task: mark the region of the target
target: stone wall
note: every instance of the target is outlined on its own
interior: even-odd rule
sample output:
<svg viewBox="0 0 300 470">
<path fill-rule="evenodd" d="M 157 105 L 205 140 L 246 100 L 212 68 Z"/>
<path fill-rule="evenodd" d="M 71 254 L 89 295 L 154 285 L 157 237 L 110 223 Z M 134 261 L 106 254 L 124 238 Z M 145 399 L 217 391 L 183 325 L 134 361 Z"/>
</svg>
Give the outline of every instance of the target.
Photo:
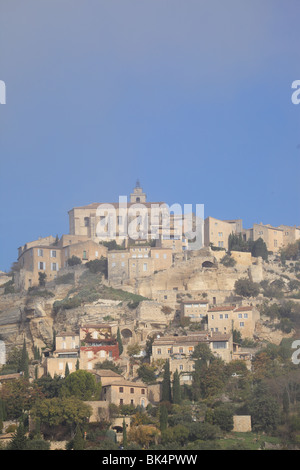
<svg viewBox="0 0 300 470">
<path fill-rule="evenodd" d="M 251 416 L 249 415 L 234 415 L 233 418 L 234 425 L 233 432 L 250 432 L 252 431 L 251 420 Z"/>
</svg>

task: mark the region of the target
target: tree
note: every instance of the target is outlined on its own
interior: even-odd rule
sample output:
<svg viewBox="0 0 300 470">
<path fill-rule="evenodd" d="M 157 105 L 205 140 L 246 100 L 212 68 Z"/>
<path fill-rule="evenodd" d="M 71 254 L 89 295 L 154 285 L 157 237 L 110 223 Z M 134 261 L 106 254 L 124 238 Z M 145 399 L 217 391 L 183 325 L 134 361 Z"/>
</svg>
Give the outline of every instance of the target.
<svg viewBox="0 0 300 470">
<path fill-rule="evenodd" d="M 83 425 L 92 414 L 92 408 L 88 405 L 76 397 L 72 396 L 73 397 L 56 397 L 49 399 L 45 399 L 37 400 L 32 407 L 31 412 L 32 419 L 36 420 L 39 417 L 41 424 L 45 424 L 51 428 L 55 429 L 55 426 L 62 425 L 66 425 L 75 429 L 79 425 Z"/>
<path fill-rule="evenodd" d="M 127 445 L 127 430 L 126 425 L 125 418 L 123 418 L 123 446 L 126 447 Z"/>
<path fill-rule="evenodd" d="M 117 335 L 117 339 L 119 351 L 119 355 L 121 355 L 123 352 L 123 348 L 124 350 L 122 340 L 120 332 L 120 328 L 118 326 Z"/>
<path fill-rule="evenodd" d="M 214 424 L 219 426 L 223 431 L 230 432 L 233 428 L 234 424 L 233 423 L 233 412 L 231 408 L 231 407 L 225 405 L 221 405 L 214 410 L 213 418 L 213 422 Z"/>
<path fill-rule="evenodd" d="M 23 372 L 25 378 L 28 378 L 29 376 L 29 359 L 27 351 L 25 338 L 24 338 L 22 351 L 21 355 L 20 366 L 20 371 Z"/>
<path fill-rule="evenodd" d="M 102 273 L 107 279 L 108 269 L 107 262 L 107 258 L 105 258 L 102 256 L 100 257 L 102 258 L 89 261 L 85 264 L 85 268 L 86 266 L 90 271 L 91 272 L 95 274 L 98 273 Z"/>
<path fill-rule="evenodd" d="M 144 448 L 148 448 L 150 443 L 155 442 L 160 434 L 160 432 L 155 426 L 151 425 L 140 425 L 138 426 L 133 426 L 130 428 L 129 435 L 129 440 L 135 442 L 140 445 Z"/>
<path fill-rule="evenodd" d="M 181 397 L 180 380 L 178 371 L 176 368 L 173 379 L 173 403 L 176 404 L 180 404 L 181 402 Z"/>
<path fill-rule="evenodd" d="M 23 423 L 20 422 L 20 423 L 15 432 L 13 435 L 12 439 L 7 448 L 9 450 L 26 450 L 28 440 L 26 436 L 26 432 Z"/>
<path fill-rule="evenodd" d="M 244 240 L 243 239 L 241 234 L 242 233 L 238 234 L 231 233 L 228 238 L 228 251 L 249 251 L 248 245 L 246 241 Z"/>
<path fill-rule="evenodd" d="M 261 237 L 254 241 L 249 241 L 249 246 L 251 253 L 253 257 L 261 257 L 265 260 L 268 260 L 268 250 L 266 244 Z"/>
<path fill-rule="evenodd" d="M 155 366 L 147 364 L 142 364 L 137 370 L 137 374 L 138 376 L 143 382 L 148 384 L 151 383 L 155 382 L 156 380 L 155 370 L 156 370 Z"/>
<path fill-rule="evenodd" d="M 171 386 L 170 371 L 170 367 L 169 360 L 167 360 L 164 367 L 164 372 L 162 384 L 162 401 L 171 402 L 172 397 L 171 396 Z"/>
<path fill-rule="evenodd" d="M 233 258 L 228 254 L 227 254 L 219 261 L 226 267 L 234 267 L 236 264 L 236 260 Z"/>
<path fill-rule="evenodd" d="M 141 345 L 140 347 L 139 343 L 135 343 L 133 344 L 128 346 L 127 348 L 127 352 L 128 356 L 132 357 L 133 356 L 138 356 L 140 354 L 141 350 Z"/>
<path fill-rule="evenodd" d="M 238 295 L 245 297 L 256 297 L 259 293 L 260 289 L 258 284 L 254 282 L 247 278 L 241 278 L 236 281 L 234 286 L 235 292 Z"/>
<path fill-rule="evenodd" d="M 97 399 L 100 395 L 101 389 L 101 383 L 97 383 L 94 375 L 84 370 L 77 370 L 66 377 L 61 388 L 60 396 L 65 397 L 69 397 L 73 396 L 78 398 L 82 400 L 88 401 L 93 399 Z"/>
<path fill-rule="evenodd" d="M 39 272 L 38 274 L 39 278 L 39 286 L 41 287 L 45 287 L 46 282 L 47 274 L 43 272 Z"/>
<path fill-rule="evenodd" d="M 251 416 L 254 431 L 264 432 L 268 432 L 274 430 L 278 426 L 280 416 L 279 411 L 279 406 L 277 402 L 273 396 L 268 392 L 268 390 L 264 384 L 260 383 L 256 388 L 253 393 L 252 398 L 249 405 L 249 412 Z"/>
<path fill-rule="evenodd" d="M 78 257 L 74 255 L 72 257 L 67 260 L 68 267 L 69 266 L 75 266 L 81 264 L 81 259 Z"/>
<path fill-rule="evenodd" d="M 84 450 L 85 446 L 85 443 L 82 431 L 81 430 L 79 424 L 76 428 L 76 432 L 73 441 L 72 446 L 73 450 Z"/>
<path fill-rule="evenodd" d="M 161 432 L 165 431 L 167 429 L 168 423 L 168 411 L 167 407 L 163 402 L 160 406 L 159 411 L 160 411 L 159 415 L 160 421 L 160 428 Z"/>
<path fill-rule="evenodd" d="M 65 377 L 67 377 L 70 373 L 69 367 L 67 362 L 66 361 L 65 370 Z"/>
</svg>

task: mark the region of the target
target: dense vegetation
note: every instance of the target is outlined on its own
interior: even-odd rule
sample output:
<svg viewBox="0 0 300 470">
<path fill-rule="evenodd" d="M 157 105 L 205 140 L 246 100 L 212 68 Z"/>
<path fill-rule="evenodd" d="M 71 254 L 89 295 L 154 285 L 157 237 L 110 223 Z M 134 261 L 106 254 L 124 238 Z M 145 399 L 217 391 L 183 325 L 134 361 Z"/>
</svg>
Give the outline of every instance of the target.
<svg viewBox="0 0 300 470">
<path fill-rule="evenodd" d="M 125 449 L 191 450 L 210 449 L 260 449 L 274 445 L 281 449 L 298 449 L 300 444 L 300 369 L 291 360 L 292 349 L 290 340 L 283 340 L 279 346 L 268 344 L 254 351 L 252 372 L 247 369 L 244 361 L 233 361 L 227 364 L 213 355 L 207 345 L 200 345 L 194 350 L 195 367 L 192 384 L 182 386 L 179 381 L 180 375 L 177 370 L 171 377 L 168 360 L 149 365 L 146 358 L 131 357 L 134 363 L 139 365 L 138 375 L 147 383 L 162 382 L 162 401 L 156 406 L 150 405 L 145 409 L 128 405 L 111 405 L 109 419 L 96 423 L 87 423 L 91 410 L 86 401 L 99 399 L 101 389 L 91 373 L 80 370 L 66 374 L 65 378 L 47 376 L 28 382 L 28 358 L 25 345 L 19 353 L 14 352 L 1 372 L 9 367 L 23 370 L 23 375 L 20 379 L 3 383 L 0 393 L 0 424 L 9 419 L 18 421 L 18 425 L 9 430 L 15 433 L 7 450 L 24 449 L 47 449 L 51 440 L 67 440 L 67 449 L 117 449 L 116 433 L 109 427 L 116 415 L 131 420 L 131 426 L 124 431 L 122 437 Z M 251 415 L 253 429 L 251 433 L 237 434 L 233 432 L 233 415 Z M 28 413 L 35 425 L 28 435 Z M 107 362 L 103 367 L 116 368 L 115 364 Z M 146 347 L 151 350 L 151 340 Z"/>
</svg>

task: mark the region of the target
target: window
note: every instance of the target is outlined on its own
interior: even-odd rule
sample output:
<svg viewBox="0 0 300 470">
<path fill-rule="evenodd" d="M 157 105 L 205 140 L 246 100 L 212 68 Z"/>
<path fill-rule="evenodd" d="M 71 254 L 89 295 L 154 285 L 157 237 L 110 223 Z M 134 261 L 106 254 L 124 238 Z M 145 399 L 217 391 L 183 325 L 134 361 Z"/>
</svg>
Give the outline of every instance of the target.
<svg viewBox="0 0 300 470">
<path fill-rule="evenodd" d="M 87 255 L 86 251 L 83 251 L 83 258 L 84 260 L 87 259 Z"/>
<path fill-rule="evenodd" d="M 248 314 L 246 312 L 244 315 L 244 318 L 248 318 Z"/>
<path fill-rule="evenodd" d="M 223 314 L 220 314 L 220 319 L 223 319 Z"/>
<path fill-rule="evenodd" d="M 171 354 L 171 348 L 168 348 L 167 352 L 169 353 L 167 354 Z"/>
<path fill-rule="evenodd" d="M 38 249 L 38 256 L 44 257 L 43 256 L 43 249 Z"/>
<path fill-rule="evenodd" d="M 223 247 L 224 246 L 224 242 L 223 241 L 219 241 L 218 243 L 218 247 Z"/>
<path fill-rule="evenodd" d="M 143 270 L 144 272 L 147 271 L 147 263 L 144 263 L 143 266 Z"/>
<path fill-rule="evenodd" d="M 123 387 L 119 387 L 119 393 L 123 393 L 124 391 Z"/>
<path fill-rule="evenodd" d="M 225 314 L 225 319 L 228 319 L 228 314 Z"/>
<path fill-rule="evenodd" d="M 114 261 L 111 266 L 114 267 L 116 266 L 116 263 Z"/>
<path fill-rule="evenodd" d="M 121 262 L 121 266 L 124 267 L 125 265 L 125 263 L 123 262 Z"/>
<path fill-rule="evenodd" d="M 244 322 L 240 322 L 240 327 L 244 327 Z"/>
<path fill-rule="evenodd" d="M 51 263 L 51 270 L 53 271 L 57 271 L 57 263 Z"/>
<path fill-rule="evenodd" d="M 155 258 L 159 259 L 157 258 L 159 258 L 159 254 L 157 253 L 155 254 Z"/>
<path fill-rule="evenodd" d="M 92 351 L 88 351 L 87 356 L 89 358 L 93 358 L 93 352 Z"/>
<path fill-rule="evenodd" d="M 238 318 L 242 318 L 242 314 L 238 314 Z"/>
<path fill-rule="evenodd" d="M 278 243 L 277 245 L 277 240 L 274 240 L 274 247 L 277 247 Z"/>
<path fill-rule="evenodd" d="M 134 388 L 130 388 L 130 393 L 133 394 L 134 392 Z"/>
<path fill-rule="evenodd" d="M 120 399 L 120 405 L 123 405 L 123 399 Z"/>
<path fill-rule="evenodd" d="M 161 349 L 158 349 L 157 352 L 158 355 L 161 355 Z"/>
<path fill-rule="evenodd" d="M 144 395 L 145 393 L 145 389 L 141 389 L 141 394 Z"/>
<path fill-rule="evenodd" d="M 226 349 L 227 342 L 223 341 L 219 341 L 217 342 L 213 342 L 213 349 Z"/>
<path fill-rule="evenodd" d="M 38 269 L 41 270 L 45 270 L 46 266 L 45 267 L 45 262 L 38 262 Z"/>
<path fill-rule="evenodd" d="M 218 232 L 218 236 L 221 237 L 223 237 L 223 232 Z"/>
<path fill-rule="evenodd" d="M 95 256 L 97 259 L 98 255 L 98 251 L 95 251 Z"/>
<path fill-rule="evenodd" d="M 84 220 L 84 225 L 85 227 L 89 227 L 89 217 L 85 217 Z"/>
<path fill-rule="evenodd" d="M 56 250 L 51 250 L 50 252 L 50 256 L 53 258 L 56 258 Z"/>
<path fill-rule="evenodd" d="M 163 258 L 166 259 L 167 259 L 167 255 L 165 254 L 163 254 Z"/>
</svg>

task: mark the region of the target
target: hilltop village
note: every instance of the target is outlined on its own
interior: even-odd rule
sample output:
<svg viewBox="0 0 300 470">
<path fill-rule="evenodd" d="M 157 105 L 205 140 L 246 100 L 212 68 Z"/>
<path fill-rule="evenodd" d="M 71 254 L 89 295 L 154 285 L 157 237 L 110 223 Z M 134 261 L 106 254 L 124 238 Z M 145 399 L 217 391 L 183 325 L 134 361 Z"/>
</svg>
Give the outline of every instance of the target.
<svg viewBox="0 0 300 470">
<path fill-rule="evenodd" d="M 89 400 L 91 422 L 109 421 L 119 443 L 124 441 L 124 424 L 130 431 L 130 418 L 119 413 L 111 420 L 112 407 L 154 408 L 165 402 L 164 390 L 166 369 L 171 383 L 178 383 L 183 398 L 195 400 L 195 379 L 199 362 L 206 356 L 206 363 L 217 359 L 230 370 L 230 380 L 236 380 L 234 387 L 241 376 L 259 372 L 256 354 L 269 344 L 281 349 L 284 341 L 296 339 L 299 332 L 299 282 L 300 227 L 282 225 L 275 227 L 258 223 L 244 230 L 241 219 L 224 221 L 209 216 L 202 221 L 202 241 L 200 249 L 190 249 L 193 241 L 183 230 L 182 216 L 171 215 L 167 233 L 161 215 L 153 222 L 151 211 L 154 205 L 162 207 L 162 202 L 149 202 L 138 181 L 125 208 L 142 206 L 147 220 L 142 237 L 131 237 L 124 229 L 124 208 L 116 203 L 105 204 L 106 209 L 115 211 L 116 222 L 113 235 L 99 241 L 99 227 L 102 234 L 108 230 L 106 212 L 99 212 L 99 202 L 69 210 L 69 233 L 59 237 L 51 235 L 27 242 L 18 249 L 18 258 L 9 274 L 0 274 L 0 383 L 2 388 L 24 375 L 24 371 L 10 373 L 9 365 L 14 351 L 26 348 L 29 362 L 27 375 L 32 382 L 45 377 L 64 378 L 77 371 L 90 372 L 101 386 L 101 393 L 96 400 Z M 255 421 L 249 412 L 236 412 L 232 414 L 234 432 L 251 432 Z M 282 305 L 289 305 L 289 315 L 280 315 Z M 218 401 L 227 396 L 221 386 Z M 193 226 L 198 222 L 194 217 Z"/>
</svg>

